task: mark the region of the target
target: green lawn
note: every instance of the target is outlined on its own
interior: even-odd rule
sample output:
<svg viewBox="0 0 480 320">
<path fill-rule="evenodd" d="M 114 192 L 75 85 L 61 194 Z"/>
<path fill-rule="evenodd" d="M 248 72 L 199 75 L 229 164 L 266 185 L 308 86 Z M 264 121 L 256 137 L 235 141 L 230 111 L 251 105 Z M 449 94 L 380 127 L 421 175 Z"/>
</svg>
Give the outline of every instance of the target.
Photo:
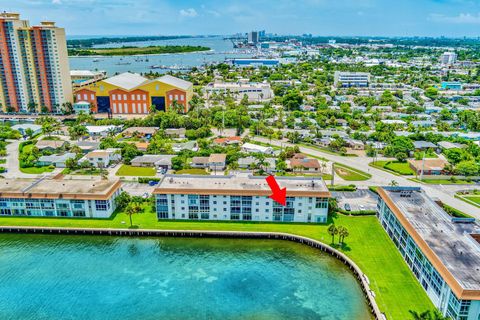
<svg viewBox="0 0 480 320">
<path fill-rule="evenodd" d="M 471 201 L 476 203 L 476 204 L 480 205 L 480 196 L 465 196 L 465 198 Z"/>
<path fill-rule="evenodd" d="M 478 195 L 466 195 L 456 194 L 455 197 L 463 201 L 472 205 L 480 208 L 480 196 Z"/>
<path fill-rule="evenodd" d="M 356 154 L 352 154 L 337 152 L 328 148 L 316 146 L 316 145 L 300 143 L 298 145 L 309 148 L 317 150 L 321 152 L 327 153 L 333 155 L 343 156 L 346 157 L 358 157 L 358 155 Z"/>
<path fill-rule="evenodd" d="M 397 174 L 402 175 L 414 175 L 415 173 L 410 167 L 408 163 L 409 162 L 389 161 L 375 161 L 374 163 L 370 163 L 371 166 L 376 168 L 385 169 L 389 171 L 392 171 Z"/>
<path fill-rule="evenodd" d="M 185 169 L 176 171 L 175 174 L 184 174 L 201 175 L 208 175 L 208 171 L 207 173 L 205 169 L 193 168 L 189 168 L 191 169 Z"/>
<path fill-rule="evenodd" d="M 65 168 L 62 172 L 62 174 L 67 175 L 100 175 L 101 173 L 101 169 L 97 168 L 88 168 L 73 170 L 73 171 L 67 168 Z"/>
<path fill-rule="evenodd" d="M 350 181 L 363 181 L 367 180 L 371 178 L 371 175 L 363 172 L 359 170 L 356 170 L 352 168 L 337 164 L 335 164 L 335 171 L 343 180 Z"/>
<path fill-rule="evenodd" d="M 411 319 L 408 310 L 423 311 L 427 309 L 432 309 L 433 305 L 420 285 L 409 270 L 398 251 L 374 216 L 358 217 L 351 217 L 339 215 L 334 218 L 335 223 L 348 228 L 350 235 L 346 240 L 346 246 L 340 249 L 355 261 L 368 277 L 372 288 L 376 295 L 376 299 L 380 308 L 386 315 L 389 320 L 400 320 Z M 148 206 L 144 213 L 132 217 L 137 228 L 199 230 L 264 231 L 275 231 L 296 234 L 312 238 L 330 244 L 331 238 L 327 232 L 328 225 L 306 224 L 291 224 L 228 222 L 171 221 L 158 221 Z M 95 219 L 47 218 L 17 217 L 0 217 L 0 225 L 78 227 L 128 228 L 128 218 L 124 213 L 120 213 L 108 220 Z"/>
<path fill-rule="evenodd" d="M 47 167 L 36 167 L 20 168 L 20 170 L 22 173 L 31 174 L 39 174 L 51 172 L 55 169 L 49 168 L 51 167 L 45 166 Z"/>
<path fill-rule="evenodd" d="M 155 168 L 147 167 L 135 167 L 128 165 L 123 164 L 120 168 L 116 173 L 117 176 L 155 176 L 156 174 Z"/>
</svg>

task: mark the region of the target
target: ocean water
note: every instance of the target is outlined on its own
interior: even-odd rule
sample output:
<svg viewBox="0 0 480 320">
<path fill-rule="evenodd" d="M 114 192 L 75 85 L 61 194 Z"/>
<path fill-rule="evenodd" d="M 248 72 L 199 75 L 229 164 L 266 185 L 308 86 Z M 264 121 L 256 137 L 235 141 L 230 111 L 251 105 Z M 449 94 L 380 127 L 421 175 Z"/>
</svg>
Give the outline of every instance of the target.
<svg viewBox="0 0 480 320">
<path fill-rule="evenodd" d="M 0 234 L 0 319 L 50 319 L 252 319 L 371 319 L 359 285 L 348 269 L 335 259 L 312 248 L 295 243 L 270 240 L 146 238 L 96 237 Z"/>
<path fill-rule="evenodd" d="M 154 65 L 193 67 L 198 67 L 207 63 L 218 63 L 230 58 L 249 58 L 253 55 L 240 52 L 234 50 L 231 40 L 223 40 L 223 37 L 200 37 L 193 38 L 166 40 L 136 42 L 107 44 L 100 47 L 142 46 L 161 45 L 181 45 L 204 46 L 211 48 L 212 52 L 207 53 L 203 52 L 174 54 L 169 54 L 134 56 L 96 57 L 70 57 L 70 70 L 105 70 L 110 76 L 117 73 L 128 72 L 145 73 L 150 71 L 164 73 L 168 71 L 163 69 L 151 69 L 150 67 Z"/>
</svg>

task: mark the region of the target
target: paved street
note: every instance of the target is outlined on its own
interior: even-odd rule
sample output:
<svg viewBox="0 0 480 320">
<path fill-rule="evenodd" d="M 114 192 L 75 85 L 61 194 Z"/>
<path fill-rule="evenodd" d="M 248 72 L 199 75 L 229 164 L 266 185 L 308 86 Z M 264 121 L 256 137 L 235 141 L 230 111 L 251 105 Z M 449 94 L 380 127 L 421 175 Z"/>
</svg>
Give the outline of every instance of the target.
<svg viewBox="0 0 480 320">
<path fill-rule="evenodd" d="M 371 163 L 371 158 L 359 157 L 345 157 L 322 152 L 316 149 L 305 147 L 300 147 L 301 152 L 312 155 L 325 158 L 331 161 L 337 162 L 372 174 L 372 178 L 366 181 L 355 181 L 356 186 L 384 186 L 389 184 L 393 180 L 397 182 L 400 186 L 419 186 L 423 188 L 430 197 L 439 199 L 446 204 L 471 215 L 480 220 L 480 209 L 462 201 L 454 197 L 455 191 L 460 190 L 474 188 L 474 186 L 468 185 L 464 186 L 454 185 L 427 185 L 415 182 L 401 176 L 397 176 L 385 171 L 371 167 L 367 164 Z M 273 140 L 261 137 L 256 137 L 253 139 L 265 143 L 270 143 L 276 146 L 292 146 L 294 145 L 285 141 Z"/>
</svg>

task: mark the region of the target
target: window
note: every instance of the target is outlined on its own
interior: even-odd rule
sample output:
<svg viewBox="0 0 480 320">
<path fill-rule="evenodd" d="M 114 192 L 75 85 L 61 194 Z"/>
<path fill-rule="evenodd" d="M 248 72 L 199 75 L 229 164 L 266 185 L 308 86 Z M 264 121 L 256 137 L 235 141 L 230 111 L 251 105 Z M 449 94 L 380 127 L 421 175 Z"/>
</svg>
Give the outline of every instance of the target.
<svg viewBox="0 0 480 320">
<path fill-rule="evenodd" d="M 110 202 L 107 200 L 95 200 L 95 206 L 97 211 L 108 211 L 106 210 L 110 209 Z"/>
</svg>

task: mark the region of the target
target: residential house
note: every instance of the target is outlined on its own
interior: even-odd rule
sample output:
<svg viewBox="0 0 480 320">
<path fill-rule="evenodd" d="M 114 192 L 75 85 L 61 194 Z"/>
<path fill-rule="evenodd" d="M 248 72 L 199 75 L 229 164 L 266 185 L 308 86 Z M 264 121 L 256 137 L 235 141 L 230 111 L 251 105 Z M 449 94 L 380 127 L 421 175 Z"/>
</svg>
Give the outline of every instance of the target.
<svg viewBox="0 0 480 320">
<path fill-rule="evenodd" d="M 178 143 L 174 143 L 172 146 L 173 151 L 176 152 L 176 153 L 181 151 L 184 150 L 194 151 L 195 152 L 199 150 L 198 143 L 195 141 L 186 141 L 188 142 Z"/>
<path fill-rule="evenodd" d="M 273 148 L 269 147 L 262 146 L 250 143 L 244 143 L 241 148 L 242 152 L 249 153 L 256 153 L 269 154 L 273 154 Z"/>
<path fill-rule="evenodd" d="M 438 146 L 433 143 L 428 141 L 413 141 L 413 143 L 415 150 L 419 150 L 436 149 L 437 147 Z"/>
<path fill-rule="evenodd" d="M 250 169 L 253 164 L 258 163 L 259 160 L 255 157 L 249 156 L 250 157 L 239 158 L 238 160 L 238 164 L 240 169 Z M 264 161 L 266 165 L 264 169 L 265 171 L 270 173 L 275 171 L 276 165 L 276 159 L 272 158 L 265 158 Z"/>
<path fill-rule="evenodd" d="M 423 175 L 440 175 L 445 174 L 445 166 L 449 163 L 443 159 L 439 159 L 429 159 L 419 160 L 409 159 L 408 161 L 410 168 L 414 171 L 416 175 L 421 175 L 423 170 Z"/>
<path fill-rule="evenodd" d="M 209 157 L 193 157 L 191 162 L 190 165 L 193 168 L 208 168 L 209 161 Z"/>
<path fill-rule="evenodd" d="M 337 137 L 337 136 L 341 138 L 346 139 L 348 138 L 348 134 L 347 133 L 343 131 L 325 130 L 321 130 L 319 131 L 323 139 L 324 138 L 333 138 Z"/>
<path fill-rule="evenodd" d="M 158 170 L 159 169 L 170 170 L 172 166 L 172 161 L 171 163 L 172 158 L 176 157 L 176 155 L 143 155 L 137 157 L 132 160 L 131 161 L 131 165 L 137 167 L 154 167 Z"/>
<path fill-rule="evenodd" d="M 454 143 L 449 141 L 441 141 L 436 144 L 443 150 L 447 150 L 459 148 L 459 149 L 467 147 L 466 146 L 466 145 L 458 143 Z"/>
<path fill-rule="evenodd" d="M 315 111 L 315 107 L 310 105 L 301 105 L 300 108 L 300 110 L 304 111 L 308 111 L 312 112 Z"/>
<path fill-rule="evenodd" d="M 93 166 L 97 168 L 104 168 L 108 166 L 112 163 L 117 162 L 121 160 L 121 153 L 120 149 L 116 148 L 111 148 L 104 150 L 97 150 L 87 153 L 83 158 L 79 160 L 79 164 L 87 160 Z"/>
<path fill-rule="evenodd" d="M 186 129 L 184 128 L 167 128 L 169 129 L 165 129 L 165 135 L 173 139 L 185 139 Z"/>
<path fill-rule="evenodd" d="M 221 145 L 223 146 L 235 144 L 241 144 L 242 142 L 242 138 L 238 136 L 233 136 L 231 137 L 217 138 L 213 140 L 213 143 L 217 145 Z"/>
<path fill-rule="evenodd" d="M 136 146 L 139 151 L 146 152 L 148 148 L 148 146 L 151 144 L 148 142 L 134 142 L 133 144 Z"/>
<path fill-rule="evenodd" d="M 317 159 L 309 158 L 302 154 L 296 154 L 290 159 L 286 161 L 287 165 L 287 168 L 293 171 L 298 172 L 308 173 L 313 172 L 317 172 L 321 171 L 321 165 L 319 161 Z"/>
<path fill-rule="evenodd" d="M 347 146 L 352 149 L 355 150 L 364 150 L 365 148 L 365 144 L 362 142 L 364 141 L 353 139 L 347 139 L 346 142 Z"/>
<path fill-rule="evenodd" d="M 24 123 L 26 124 L 18 124 L 11 127 L 11 129 L 19 131 L 23 136 L 24 136 L 28 135 L 26 133 L 29 129 L 32 130 L 34 136 L 35 135 L 40 134 L 42 131 L 42 126 L 40 125 L 34 124 L 30 124 Z"/>
<path fill-rule="evenodd" d="M 104 137 L 108 136 L 109 133 L 115 134 L 121 131 L 121 126 L 109 125 L 104 125 L 102 126 L 86 126 L 89 136 L 94 137 Z"/>
<path fill-rule="evenodd" d="M 208 163 L 209 169 L 213 171 L 221 171 L 225 169 L 226 167 L 226 154 L 212 154 L 209 156 Z"/>
<path fill-rule="evenodd" d="M 77 154 L 71 153 L 66 153 L 64 154 L 59 155 L 55 155 L 41 156 L 37 161 L 37 165 L 40 166 L 48 166 L 52 165 L 56 167 L 57 168 L 65 168 L 66 166 L 66 161 L 69 159 L 75 159 L 76 155 Z"/>
<path fill-rule="evenodd" d="M 53 152 L 59 149 L 60 149 L 66 145 L 66 142 L 62 140 L 41 140 L 37 142 L 35 146 L 41 151 L 46 151 Z"/>
<path fill-rule="evenodd" d="M 121 134 L 125 137 L 130 137 L 135 136 L 142 137 L 148 139 L 149 139 L 157 132 L 159 128 L 157 127 L 132 127 L 125 129 Z"/>
<path fill-rule="evenodd" d="M 86 153 L 99 149 L 100 145 L 100 142 L 88 141 L 78 141 L 73 143 L 83 151 L 81 152 Z"/>
<path fill-rule="evenodd" d="M 419 120 L 415 121 L 412 121 L 411 124 L 415 127 L 430 128 L 436 126 L 436 122 L 431 120 Z"/>
<path fill-rule="evenodd" d="M 314 140 L 315 144 L 316 144 L 321 147 L 323 147 L 325 148 L 329 146 L 332 141 L 335 139 L 331 138 L 326 137 L 328 138 L 324 138 L 316 139 Z"/>
</svg>

